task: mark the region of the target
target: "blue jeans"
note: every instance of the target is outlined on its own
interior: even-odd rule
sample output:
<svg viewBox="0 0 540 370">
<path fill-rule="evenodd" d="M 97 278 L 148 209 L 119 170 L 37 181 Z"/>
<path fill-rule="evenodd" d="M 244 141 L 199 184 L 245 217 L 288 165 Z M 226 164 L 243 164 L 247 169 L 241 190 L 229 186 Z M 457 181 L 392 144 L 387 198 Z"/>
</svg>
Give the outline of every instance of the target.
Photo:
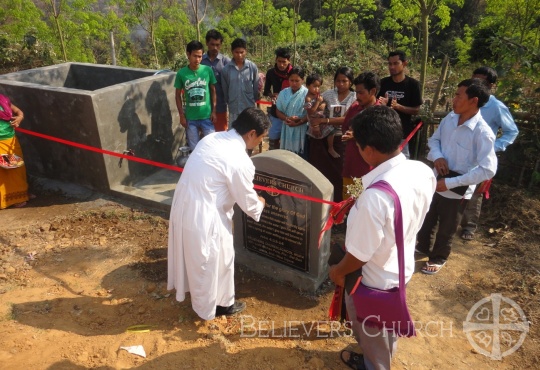
<svg viewBox="0 0 540 370">
<path fill-rule="evenodd" d="M 189 146 L 192 152 L 200 139 L 199 130 L 201 130 L 203 137 L 211 133 L 215 132 L 214 126 L 210 119 L 202 119 L 200 120 L 188 120 L 187 123 L 188 125 L 186 130 L 187 132 L 187 138 Z"/>
<path fill-rule="evenodd" d="M 281 134 L 283 122 L 282 120 L 269 114 L 269 118 L 271 122 L 271 126 L 268 132 L 268 136 L 270 140 L 278 140 L 281 138 Z"/>
</svg>

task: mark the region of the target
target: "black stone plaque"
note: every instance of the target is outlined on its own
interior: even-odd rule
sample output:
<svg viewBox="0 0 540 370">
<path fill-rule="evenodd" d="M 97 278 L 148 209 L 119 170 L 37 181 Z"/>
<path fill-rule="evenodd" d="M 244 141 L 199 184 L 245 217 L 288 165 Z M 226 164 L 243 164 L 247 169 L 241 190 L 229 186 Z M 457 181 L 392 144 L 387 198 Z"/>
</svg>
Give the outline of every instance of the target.
<svg viewBox="0 0 540 370">
<path fill-rule="evenodd" d="M 264 191 L 259 191 L 260 196 L 265 197 L 266 205 L 258 223 L 244 214 L 244 238 L 247 249 L 258 254 L 283 264 L 302 271 L 309 272 L 309 228 L 311 216 L 311 202 L 293 196 Z M 287 178 L 273 175 L 263 172 L 257 171 L 254 180 L 254 184 L 299 194 L 310 195 L 312 190 L 311 185 Z"/>
</svg>

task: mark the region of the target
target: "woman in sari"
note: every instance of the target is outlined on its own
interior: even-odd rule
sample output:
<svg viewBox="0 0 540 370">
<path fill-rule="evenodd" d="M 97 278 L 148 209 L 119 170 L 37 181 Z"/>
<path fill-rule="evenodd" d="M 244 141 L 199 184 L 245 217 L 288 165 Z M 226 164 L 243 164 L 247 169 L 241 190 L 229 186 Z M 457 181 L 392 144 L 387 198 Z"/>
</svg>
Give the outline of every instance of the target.
<svg viewBox="0 0 540 370">
<path fill-rule="evenodd" d="M 349 108 L 356 99 L 356 94 L 352 89 L 354 76 L 351 68 L 347 67 L 340 67 L 336 72 L 334 78 L 334 88 L 326 91 L 322 94 L 323 99 L 326 104 L 326 109 L 338 110 L 334 108 L 341 106 L 341 116 L 333 116 L 331 119 L 328 113 L 325 118 L 312 118 L 310 122 L 312 136 L 310 139 L 310 145 L 309 162 L 321 172 L 334 186 L 334 202 L 338 202 L 342 201 L 342 196 L 343 182 L 342 177 L 344 154 L 344 144 L 342 141 L 342 136 L 341 127 L 344 122 L 344 115 Z M 335 134 L 335 138 L 333 142 L 334 147 L 334 151 L 338 153 L 340 157 L 334 157 L 329 153 L 328 146 L 328 139 L 320 138 L 320 125 L 331 125 L 339 129 Z"/>
<path fill-rule="evenodd" d="M 307 160 L 306 145 L 306 135 L 308 119 L 304 107 L 304 102 L 308 91 L 304 84 L 304 72 L 302 68 L 298 67 L 293 67 L 289 74 L 289 87 L 280 92 L 276 102 L 276 114 L 284 123 L 281 134 L 280 145 L 280 149 L 284 149 L 295 153 Z"/>
<path fill-rule="evenodd" d="M 0 148 L 1 162 L 4 167 L 0 167 L 0 210 L 11 206 L 16 207 L 23 207 L 29 199 L 28 188 L 26 177 L 26 171 L 24 166 L 11 168 L 4 168 L 13 163 L 13 155 L 20 157 L 22 160 L 22 150 L 16 137 L 14 128 L 19 126 L 24 117 L 23 112 L 17 107 L 10 102 L 9 98 L 0 94 Z"/>
</svg>

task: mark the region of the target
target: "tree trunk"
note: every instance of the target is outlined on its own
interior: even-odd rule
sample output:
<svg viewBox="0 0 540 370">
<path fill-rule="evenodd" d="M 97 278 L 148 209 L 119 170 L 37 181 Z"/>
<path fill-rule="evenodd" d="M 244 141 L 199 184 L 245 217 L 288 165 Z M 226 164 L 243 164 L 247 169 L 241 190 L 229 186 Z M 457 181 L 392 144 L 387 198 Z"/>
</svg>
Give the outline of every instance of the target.
<svg viewBox="0 0 540 370">
<path fill-rule="evenodd" d="M 433 98 L 433 100 L 431 106 L 431 112 L 435 112 L 436 109 L 438 104 L 439 97 L 443 87 L 447 75 L 449 64 L 449 59 L 447 55 L 445 55 L 442 65 L 441 73 L 439 79 Z"/>
<path fill-rule="evenodd" d="M 421 8 L 422 32 L 422 45 L 421 68 L 420 81 L 422 97 L 424 92 L 425 84 L 427 70 L 428 52 L 429 30 L 429 16 L 427 8 Z"/>
<path fill-rule="evenodd" d="M 67 56 L 65 44 L 61 27 L 59 22 L 58 15 L 55 15 L 54 17 L 56 26 L 57 28 L 57 32 L 58 32 L 61 45 L 62 52 L 64 60 L 64 62 L 67 62 Z"/>
<path fill-rule="evenodd" d="M 115 49 L 114 36 L 113 31 L 110 31 L 110 37 L 111 55 L 111 62 L 113 66 L 116 66 L 117 62 L 116 60 Z"/>
</svg>

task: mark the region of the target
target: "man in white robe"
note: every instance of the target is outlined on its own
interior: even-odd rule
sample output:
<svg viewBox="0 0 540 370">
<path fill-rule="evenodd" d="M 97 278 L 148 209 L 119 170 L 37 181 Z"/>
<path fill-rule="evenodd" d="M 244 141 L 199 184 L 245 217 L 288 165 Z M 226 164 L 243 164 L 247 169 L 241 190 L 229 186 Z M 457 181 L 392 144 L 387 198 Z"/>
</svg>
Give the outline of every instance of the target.
<svg viewBox="0 0 540 370">
<path fill-rule="evenodd" d="M 230 131 L 214 133 L 203 138 L 190 156 L 175 190 L 170 216 L 168 250 L 168 290 L 176 288 L 176 300 L 184 301 L 186 292 L 190 292 L 193 310 L 203 319 L 210 320 L 219 315 L 230 315 L 241 311 L 246 307 L 245 303 L 235 300 L 234 273 L 234 251 L 232 229 L 233 206 L 236 202 L 247 215 L 258 221 L 265 205 L 264 198 L 258 197 L 253 187 L 255 168 L 245 149 L 255 148 L 261 142 L 269 127 L 270 123 L 266 115 L 258 108 L 247 108 L 237 118 Z"/>
</svg>

